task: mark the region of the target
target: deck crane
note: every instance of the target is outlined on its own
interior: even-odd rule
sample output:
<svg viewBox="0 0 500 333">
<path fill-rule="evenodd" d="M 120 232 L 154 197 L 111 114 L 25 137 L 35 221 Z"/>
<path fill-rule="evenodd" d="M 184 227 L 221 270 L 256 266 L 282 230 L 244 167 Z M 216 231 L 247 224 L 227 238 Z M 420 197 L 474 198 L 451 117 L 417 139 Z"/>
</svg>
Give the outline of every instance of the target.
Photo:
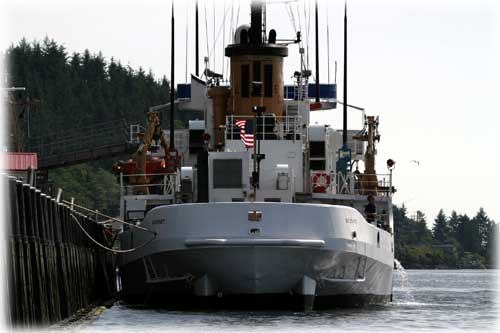
<svg viewBox="0 0 500 333">
<path fill-rule="evenodd" d="M 123 173 L 126 177 L 125 182 L 132 186 L 134 194 L 150 194 L 148 184 L 155 183 L 155 175 L 159 176 L 166 173 L 175 172 L 178 161 L 170 161 L 168 155 L 169 149 L 164 137 L 163 131 L 160 125 L 160 119 L 157 111 L 150 111 L 147 113 L 148 123 L 145 133 L 139 133 L 138 137 L 141 142 L 137 150 L 133 153 L 132 158 L 126 161 L 118 161 L 113 167 L 113 173 L 118 174 Z M 158 156 L 158 141 L 163 149 L 163 156 Z"/>
</svg>

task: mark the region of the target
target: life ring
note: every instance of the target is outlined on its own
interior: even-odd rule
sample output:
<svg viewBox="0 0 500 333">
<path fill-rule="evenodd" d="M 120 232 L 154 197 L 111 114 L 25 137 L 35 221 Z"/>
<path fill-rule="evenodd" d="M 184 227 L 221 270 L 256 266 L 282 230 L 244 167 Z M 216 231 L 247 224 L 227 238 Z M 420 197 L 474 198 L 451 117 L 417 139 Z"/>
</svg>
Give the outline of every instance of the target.
<svg viewBox="0 0 500 333">
<path fill-rule="evenodd" d="M 327 187 L 330 185 L 331 179 L 329 174 L 322 172 L 314 174 L 314 175 L 312 179 L 313 188 L 313 192 L 316 193 L 326 193 Z"/>
<path fill-rule="evenodd" d="M 175 173 L 177 170 L 179 166 L 180 159 L 178 150 L 175 148 L 170 148 L 167 153 L 165 157 L 166 165 L 166 172 L 169 173 Z"/>
</svg>

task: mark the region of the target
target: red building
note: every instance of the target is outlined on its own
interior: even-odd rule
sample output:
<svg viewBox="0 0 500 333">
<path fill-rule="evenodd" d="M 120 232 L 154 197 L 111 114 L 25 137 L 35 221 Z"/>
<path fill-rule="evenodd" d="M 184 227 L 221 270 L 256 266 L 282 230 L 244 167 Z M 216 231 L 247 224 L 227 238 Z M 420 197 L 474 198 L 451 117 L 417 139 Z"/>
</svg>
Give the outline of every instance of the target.
<svg viewBox="0 0 500 333">
<path fill-rule="evenodd" d="M 8 174 L 16 177 L 26 183 L 29 183 L 29 175 L 31 171 L 33 173 L 33 182 L 36 174 L 33 172 L 37 170 L 37 153 L 13 152 L 2 152 L 0 155 L 0 169 L 4 172 Z"/>
</svg>

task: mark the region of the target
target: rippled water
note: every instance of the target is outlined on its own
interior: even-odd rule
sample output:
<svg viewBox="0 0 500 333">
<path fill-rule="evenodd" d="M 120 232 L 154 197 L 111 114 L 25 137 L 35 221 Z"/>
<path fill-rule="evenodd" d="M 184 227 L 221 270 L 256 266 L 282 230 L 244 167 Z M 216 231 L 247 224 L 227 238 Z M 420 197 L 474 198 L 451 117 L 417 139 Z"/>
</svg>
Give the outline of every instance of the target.
<svg viewBox="0 0 500 333">
<path fill-rule="evenodd" d="M 107 310 L 90 326 L 86 327 L 84 331 L 111 331 L 128 332 L 173 331 L 177 332 L 204 331 L 250 331 L 255 332 L 282 331 L 293 332 L 368 331 L 418 331 L 455 330 L 494 331 L 498 315 L 497 282 L 498 271 L 468 270 L 408 270 L 408 281 L 402 284 L 400 275 L 395 273 L 393 302 L 386 305 L 360 309 L 340 309 L 308 312 L 282 311 L 174 311 L 130 308 L 119 303 Z"/>
</svg>

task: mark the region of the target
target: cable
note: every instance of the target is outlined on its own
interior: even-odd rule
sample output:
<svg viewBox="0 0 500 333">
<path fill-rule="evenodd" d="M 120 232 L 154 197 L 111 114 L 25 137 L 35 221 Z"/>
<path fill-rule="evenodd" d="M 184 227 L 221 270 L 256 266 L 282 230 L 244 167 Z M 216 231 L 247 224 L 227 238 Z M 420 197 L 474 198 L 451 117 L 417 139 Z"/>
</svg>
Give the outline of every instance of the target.
<svg viewBox="0 0 500 333">
<path fill-rule="evenodd" d="M 105 246 L 101 244 L 97 241 L 89 234 L 87 232 L 78 221 L 78 220 L 74 215 L 70 213 L 70 215 L 86 236 L 92 241 L 100 247 L 108 251 L 119 254 L 122 253 L 129 253 L 137 250 L 147 245 L 153 241 L 157 237 L 157 233 L 155 232 L 154 231 L 154 235 L 151 239 L 137 247 L 125 250 L 116 250 Z"/>
</svg>

